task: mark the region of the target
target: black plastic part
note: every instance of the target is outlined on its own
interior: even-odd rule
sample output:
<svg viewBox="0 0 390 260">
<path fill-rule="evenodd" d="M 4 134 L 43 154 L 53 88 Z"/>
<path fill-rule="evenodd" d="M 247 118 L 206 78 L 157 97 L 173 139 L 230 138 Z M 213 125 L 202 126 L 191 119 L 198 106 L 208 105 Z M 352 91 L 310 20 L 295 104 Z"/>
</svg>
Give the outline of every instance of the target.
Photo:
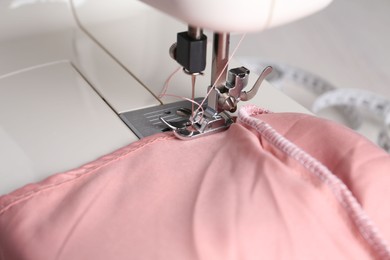
<svg viewBox="0 0 390 260">
<path fill-rule="evenodd" d="M 200 39 L 194 39 L 189 36 L 187 32 L 182 32 L 177 34 L 176 60 L 179 64 L 185 68 L 189 73 L 199 73 L 205 70 L 206 64 L 206 59 L 207 37 L 203 34 Z"/>
</svg>

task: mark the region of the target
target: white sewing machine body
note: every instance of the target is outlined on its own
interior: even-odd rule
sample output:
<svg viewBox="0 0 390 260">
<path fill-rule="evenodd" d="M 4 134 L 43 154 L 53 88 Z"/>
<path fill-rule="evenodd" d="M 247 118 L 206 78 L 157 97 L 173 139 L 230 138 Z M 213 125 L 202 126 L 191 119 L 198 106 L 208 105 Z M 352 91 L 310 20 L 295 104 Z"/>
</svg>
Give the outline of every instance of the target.
<svg viewBox="0 0 390 260">
<path fill-rule="evenodd" d="M 137 140 L 137 136 L 123 123 L 118 115 L 125 112 L 181 100 L 171 97 L 157 98 L 167 77 L 178 67 L 177 63 L 168 56 L 168 49 L 175 40 L 177 32 L 186 30 L 187 25 L 156 10 L 140 2 L 128 0 L 102 1 L 35 1 L 8 0 L 0 2 L 0 58 L 0 155 L 2 159 L 0 166 L 0 196 L 26 184 L 38 181 L 55 173 L 73 169 L 125 145 Z M 308 112 L 303 108 L 265 82 L 256 97 L 248 103 L 256 104 L 274 111 Z M 189 76 L 179 72 L 172 81 L 167 93 L 189 97 L 191 92 Z M 206 67 L 206 75 L 198 77 L 196 95 L 200 97 L 206 94 L 206 86 L 210 85 L 210 76 Z M 251 75 L 249 86 L 256 80 L 256 75 Z"/>
</svg>

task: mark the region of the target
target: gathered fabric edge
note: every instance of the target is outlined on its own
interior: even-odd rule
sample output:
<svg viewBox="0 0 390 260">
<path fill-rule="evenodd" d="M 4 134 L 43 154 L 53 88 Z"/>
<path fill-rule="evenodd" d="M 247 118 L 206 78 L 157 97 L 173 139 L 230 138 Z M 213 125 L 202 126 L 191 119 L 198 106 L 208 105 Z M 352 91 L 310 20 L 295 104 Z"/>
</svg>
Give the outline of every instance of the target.
<svg viewBox="0 0 390 260">
<path fill-rule="evenodd" d="M 269 111 L 252 105 L 245 105 L 239 111 L 237 121 L 254 129 L 266 140 L 276 148 L 295 160 L 317 178 L 321 182 L 327 186 L 336 199 L 351 218 L 353 223 L 363 238 L 376 255 L 381 259 L 390 259 L 390 250 L 388 244 L 380 234 L 374 224 L 369 218 L 357 200 L 347 186 L 323 164 L 287 139 L 275 130 L 269 124 L 254 116 L 258 115 L 270 113 Z"/>
<path fill-rule="evenodd" d="M 276 148 L 284 153 L 304 167 L 307 171 L 328 187 L 335 198 L 350 217 L 357 230 L 367 244 L 380 259 L 390 259 L 390 251 L 388 243 L 383 238 L 380 233 L 346 185 L 323 164 L 280 134 L 268 124 L 255 116 L 271 112 L 250 104 L 239 109 L 237 121 L 254 129 L 266 140 Z M 0 196 L 0 216 L 8 210 L 19 203 L 29 199 L 42 192 L 54 188 L 97 172 L 98 169 L 107 165 L 147 146 L 153 143 L 160 141 L 174 139 L 175 137 L 171 134 L 164 133 L 155 135 L 141 140 L 119 149 L 94 161 L 76 169 L 63 173 L 53 175 L 40 182 L 33 184 L 29 184 L 6 195 Z"/>
</svg>

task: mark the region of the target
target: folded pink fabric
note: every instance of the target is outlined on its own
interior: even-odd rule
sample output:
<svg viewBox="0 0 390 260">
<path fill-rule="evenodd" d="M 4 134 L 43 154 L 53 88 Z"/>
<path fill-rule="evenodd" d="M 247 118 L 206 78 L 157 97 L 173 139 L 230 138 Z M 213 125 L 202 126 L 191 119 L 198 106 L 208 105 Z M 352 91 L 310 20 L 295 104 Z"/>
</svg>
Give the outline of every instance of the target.
<svg viewBox="0 0 390 260">
<path fill-rule="evenodd" d="M 55 175 L 39 183 L 26 186 L 10 194 L 0 197 L 0 259 L 234 259 L 389 259 L 390 253 L 386 241 L 390 241 L 390 205 L 387 201 L 390 191 L 390 157 L 367 140 L 345 128 L 324 120 L 301 114 L 269 114 L 258 108 L 249 106 L 240 111 L 238 122 L 224 132 L 190 141 L 178 141 L 170 134 L 159 134 L 139 141 L 75 170 Z"/>
</svg>

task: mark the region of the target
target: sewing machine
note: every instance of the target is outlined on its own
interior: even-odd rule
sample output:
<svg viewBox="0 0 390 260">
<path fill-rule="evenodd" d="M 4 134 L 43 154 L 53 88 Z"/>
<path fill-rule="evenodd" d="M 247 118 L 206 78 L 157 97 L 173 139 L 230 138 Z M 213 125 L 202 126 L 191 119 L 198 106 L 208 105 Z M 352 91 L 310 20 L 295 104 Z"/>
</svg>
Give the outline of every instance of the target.
<svg viewBox="0 0 390 260">
<path fill-rule="evenodd" d="M 241 2 L 221 0 L 207 1 L 158 1 L 147 0 L 143 2 L 127 0 L 103 1 L 35 1 L 7 0 L 0 3 L 0 15 L 3 21 L 0 25 L 0 153 L 2 160 L 0 164 L 0 194 L 4 194 L 29 183 L 38 181 L 55 173 L 75 168 L 149 134 L 174 129 L 177 136 L 187 139 L 200 134 L 228 128 L 232 114 L 242 102 L 237 101 L 251 99 L 251 103 L 276 111 L 308 112 L 304 108 L 279 92 L 266 82 L 260 84 L 271 69 L 266 69 L 263 75 L 252 75 L 248 80 L 248 71 L 232 59 L 226 67 L 229 54 L 229 32 L 250 32 L 278 25 L 309 14 L 326 6 L 331 0 L 306 1 L 302 0 L 251 1 Z M 188 112 L 192 105 L 176 97 L 192 97 L 191 82 L 196 75 L 196 86 L 193 96 L 202 98 L 210 91 L 203 113 L 192 114 Z M 180 69 L 171 80 L 167 93 L 175 95 L 158 98 L 166 79 L 179 67 L 184 67 L 184 72 Z M 190 60 L 180 55 L 184 47 L 184 53 L 192 52 L 190 45 L 200 41 L 200 52 L 196 50 Z M 191 65 L 200 53 L 203 57 L 195 69 Z M 167 54 L 170 48 L 173 59 Z M 146 3 L 164 12 L 157 11 Z M 214 37 L 214 43 L 207 42 Z"/>
</svg>

